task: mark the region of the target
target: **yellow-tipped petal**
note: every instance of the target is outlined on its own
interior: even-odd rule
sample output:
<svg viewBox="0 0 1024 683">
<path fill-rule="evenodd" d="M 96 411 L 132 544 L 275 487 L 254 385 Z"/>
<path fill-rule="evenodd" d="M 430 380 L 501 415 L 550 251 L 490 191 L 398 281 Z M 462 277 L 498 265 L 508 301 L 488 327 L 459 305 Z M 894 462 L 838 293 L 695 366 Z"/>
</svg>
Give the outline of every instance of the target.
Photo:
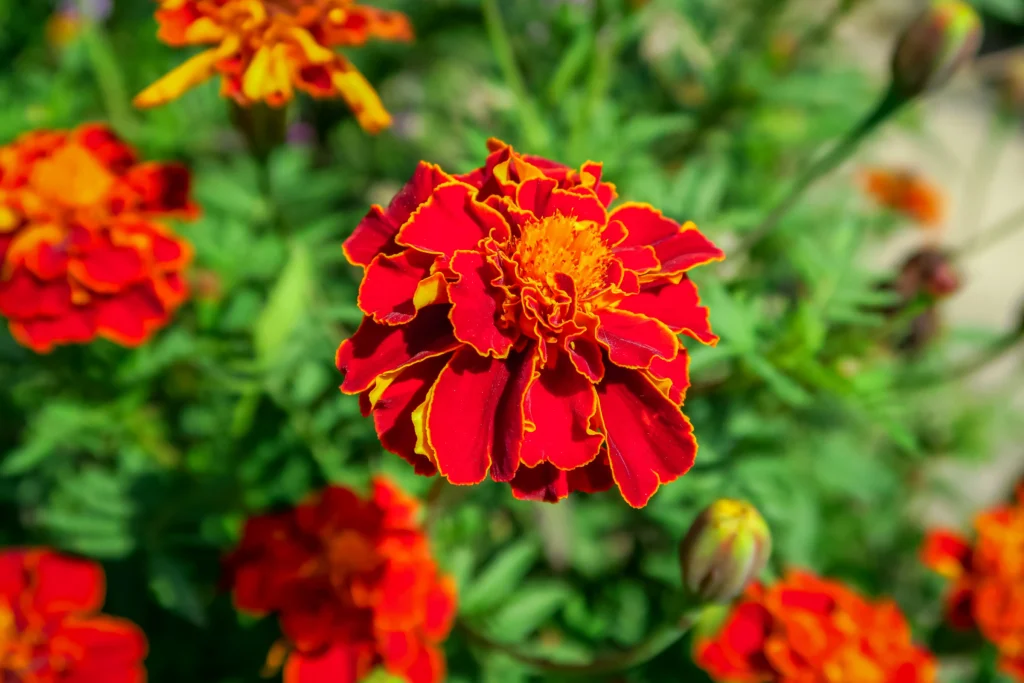
<svg viewBox="0 0 1024 683">
<path fill-rule="evenodd" d="M 212 77 L 216 71 L 216 65 L 223 57 L 220 50 L 212 49 L 201 53 L 189 59 L 145 89 L 134 98 L 133 103 L 137 108 L 147 108 L 159 106 L 178 98 L 186 91 Z"/>
<path fill-rule="evenodd" d="M 355 115 L 362 128 L 367 132 L 373 134 L 380 132 L 391 125 L 391 118 L 373 87 L 354 67 L 348 66 L 348 70 L 332 72 L 332 82 Z"/>
<path fill-rule="evenodd" d="M 245 73 L 242 84 L 243 95 L 250 101 L 266 101 L 270 103 L 274 103 L 290 99 L 293 93 L 287 56 L 286 52 L 287 48 L 283 45 L 279 45 L 272 48 L 264 46 L 257 51 Z"/>
<path fill-rule="evenodd" d="M 289 36 L 295 43 L 309 62 L 316 64 L 328 64 L 336 58 L 336 53 L 332 50 L 320 45 L 306 29 L 299 27 L 292 27 L 288 32 Z"/>
</svg>

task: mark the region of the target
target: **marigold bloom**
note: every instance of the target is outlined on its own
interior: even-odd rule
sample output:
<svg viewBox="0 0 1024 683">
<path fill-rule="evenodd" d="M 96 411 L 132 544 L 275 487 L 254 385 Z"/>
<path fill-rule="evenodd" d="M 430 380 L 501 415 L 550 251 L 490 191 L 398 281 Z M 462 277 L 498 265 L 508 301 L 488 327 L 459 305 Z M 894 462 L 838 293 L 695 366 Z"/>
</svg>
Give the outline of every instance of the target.
<svg viewBox="0 0 1024 683">
<path fill-rule="evenodd" d="M 930 683 L 936 680 L 936 665 L 931 654 L 912 643 L 910 630 L 905 618 L 896 605 L 889 600 L 869 601 L 843 585 L 802 571 L 790 571 L 784 579 L 768 587 L 756 582 L 749 588 L 743 600 L 735 606 L 717 635 L 697 640 L 695 661 L 715 679 L 732 683 L 802 683 L 808 681 L 828 681 L 832 683 Z"/>
<path fill-rule="evenodd" d="M 11 332 L 18 341 L 38 352 L 49 352 L 55 345 L 87 342 L 99 336 L 127 346 L 137 346 L 168 321 L 173 311 L 187 298 L 188 290 L 181 273 L 191 259 L 191 247 L 157 219 L 168 217 L 193 218 L 198 212 L 189 199 L 190 174 L 178 164 L 139 163 L 134 152 L 103 125 L 84 125 L 71 132 L 49 131 L 31 133 L 0 149 L 0 313 L 9 319 Z"/>
<path fill-rule="evenodd" d="M 672 481 L 691 468 L 697 448 L 690 423 L 680 411 L 688 381 L 688 354 L 676 336 L 681 333 L 710 344 L 717 342 L 687 270 L 725 256 L 690 223 L 681 226 L 647 204 L 625 203 L 610 211 L 615 187 L 601 181 L 601 164 L 587 162 L 578 172 L 542 158 L 521 155 L 494 139 L 485 166 L 461 177 L 424 162 L 386 209 L 375 205 L 343 246 L 350 262 L 366 269 L 357 300 L 366 317 L 357 332 L 338 349 L 337 366 L 345 375 L 342 392 L 360 395 L 364 414 L 371 414 L 384 447 L 410 461 L 421 475 L 439 473 L 454 484 L 469 485 L 491 479 L 510 483 L 517 498 L 556 501 L 575 491 L 604 491 L 617 484 L 627 503 L 643 507 L 661 483 Z"/>
<path fill-rule="evenodd" d="M 1016 504 L 996 507 L 977 516 L 974 523 L 975 539 L 973 543 L 956 533 L 945 530 L 933 531 L 927 538 L 922 550 L 922 559 L 926 565 L 953 582 L 947 597 L 947 619 L 952 626 L 962 629 L 976 629 L 999 649 L 1001 669 L 1018 680 L 1024 681 L 1024 485 L 1018 488 Z"/>
<path fill-rule="evenodd" d="M 237 608 L 256 615 L 276 614 L 290 651 L 284 664 L 284 683 L 318 683 L 329 680 L 339 683 L 356 683 L 377 665 L 413 683 L 439 683 L 445 679 L 445 661 L 440 646 L 451 629 L 456 603 L 454 581 L 439 573 L 417 518 L 419 505 L 383 478 L 374 480 L 372 496 L 366 501 L 349 489 L 333 486 L 289 511 L 249 519 L 239 546 L 227 559 L 226 568 Z M 268 665 L 280 664 L 283 650 L 277 647 L 268 658 Z"/>
<path fill-rule="evenodd" d="M 113 683 L 143 683 L 147 677 L 142 663 L 146 655 L 147 646 L 144 634 L 132 623 L 119 618 L 96 614 L 104 600 L 104 578 L 102 568 L 96 563 L 59 554 L 47 549 L 17 549 L 0 552 L 0 680 L 30 683 L 96 682 Z"/>
<path fill-rule="evenodd" d="M 222 78 L 221 93 L 245 107 L 258 101 L 279 107 L 291 99 L 296 88 L 318 98 L 343 97 L 365 130 L 376 133 L 390 125 L 390 119 L 372 86 L 336 48 L 363 46 L 371 38 L 398 41 L 412 40 L 412 29 L 405 15 L 356 4 L 355 0 L 158 0 L 161 8 L 156 12 L 160 40 L 172 46 L 210 45 L 214 46 L 191 58 L 140 93 L 135 100 L 136 107 L 154 107 L 176 99 L 187 90 L 219 73 Z"/>
<path fill-rule="evenodd" d="M 865 189 L 880 205 L 903 214 L 924 227 L 936 227 L 943 221 L 945 213 L 945 201 L 941 190 L 929 183 L 916 173 L 905 170 L 893 170 L 876 168 L 865 171 L 863 175 Z"/>
</svg>

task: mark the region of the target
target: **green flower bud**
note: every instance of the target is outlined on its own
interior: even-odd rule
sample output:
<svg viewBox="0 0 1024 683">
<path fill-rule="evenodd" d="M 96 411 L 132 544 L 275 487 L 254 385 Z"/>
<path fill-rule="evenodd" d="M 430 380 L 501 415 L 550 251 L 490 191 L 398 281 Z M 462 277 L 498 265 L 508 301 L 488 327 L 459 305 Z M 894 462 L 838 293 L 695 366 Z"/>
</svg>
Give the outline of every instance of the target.
<svg viewBox="0 0 1024 683">
<path fill-rule="evenodd" d="M 981 20 L 971 5 L 962 0 L 930 0 L 929 6 L 908 26 L 898 41 L 892 62 L 894 84 L 898 92 L 906 97 L 915 97 L 927 91 L 943 86 L 959 68 L 973 59 L 981 44 L 983 31 Z"/>
<path fill-rule="evenodd" d="M 743 592 L 749 583 L 756 579 L 766 565 L 771 552 L 771 535 L 765 520 L 753 506 L 743 501 L 721 498 L 702 511 L 695 520 L 680 545 L 680 560 L 684 584 L 692 595 L 704 602 L 729 602 Z"/>
</svg>

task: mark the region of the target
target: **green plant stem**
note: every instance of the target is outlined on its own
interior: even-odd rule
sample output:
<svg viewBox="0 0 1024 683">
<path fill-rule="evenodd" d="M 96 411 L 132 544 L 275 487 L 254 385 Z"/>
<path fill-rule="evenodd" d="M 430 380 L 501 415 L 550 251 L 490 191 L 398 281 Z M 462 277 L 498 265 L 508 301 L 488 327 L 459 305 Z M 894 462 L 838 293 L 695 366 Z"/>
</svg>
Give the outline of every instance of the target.
<svg viewBox="0 0 1024 683">
<path fill-rule="evenodd" d="M 138 124 L 135 118 L 127 88 L 115 54 L 102 27 L 92 21 L 87 21 L 82 28 L 81 38 L 100 91 L 105 109 L 114 128 L 125 137 L 132 138 L 137 131 Z M 80 0 L 78 9 L 83 16 L 88 16 L 82 7 L 84 3 Z"/>
<path fill-rule="evenodd" d="M 572 664 L 557 662 L 520 652 L 515 645 L 500 643 L 482 634 L 461 620 L 456 624 L 459 631 L 471 642 L 483 648 L 504 654 L 521 663 L 535 669 L 546 672 L 580 676 L 608 674 L 630 669 L 647 662 L 656 657 L 678 642 L 694 624 L 700 612 L 699 607 L 686 612 L 677 623 L 663 626 L 656 630 L 646 639 L 631 649 L 595 658 L 590 662 L 582 664 Z"/>
<path fill-rule="evenodd" d="M 953 259 L 961 259 L 983 250 L 1016 233 L 1024 227 L 1024 206 L 989 228 L 982 230 L 977 237 L 955 249 L 952 253 Z"/>
<path fill-rule="evenodd" d="M 836 27 L 856 6 L 859 0 L 840 0 L 824 19 L 809 30 L 799 41 L 796 51 L 798 55 L 816 48 L 826 42 L 833 33 Z"/>
<path fill-rule="evenodd" d="M 750 251 L 774 230 L 789 211 L 793 209 L 803 197 L 806 191 L 818 180 L 828 174 L 854 153 L 864 139 L 882 123 L 898 111 L 908 102 L 907 98 L 891 87 L 872 110 L 838 143 L 827 153 L 808 166 L 788 192 L 755 230 L 742 242 L 737 251 L 742 252 Z"/>
<path fill-rule="evenodd" d="M 522 135 L 532 154 L 544 154 L 548 152 L 548 137 L 534 102 L 530 95 L 521 72 L 517 64 L 513 48 L 496 0 L 483 0 L 482 5 L 485 26 L 496 60 L 505 80 L 517 103 Z"/>
<path fill-rule="evenodd" d="M 992 363 L 999 360 L 1018 347 L 1024 337 L 1024 329 L 1018 329 L 1006 335 L 972 358 L 965 360 L 945 371 L 924 376 L 910 383 L 912 389 L 923 389 L 950 382 L 959 381 L 968 378 Z"/>
</svg>

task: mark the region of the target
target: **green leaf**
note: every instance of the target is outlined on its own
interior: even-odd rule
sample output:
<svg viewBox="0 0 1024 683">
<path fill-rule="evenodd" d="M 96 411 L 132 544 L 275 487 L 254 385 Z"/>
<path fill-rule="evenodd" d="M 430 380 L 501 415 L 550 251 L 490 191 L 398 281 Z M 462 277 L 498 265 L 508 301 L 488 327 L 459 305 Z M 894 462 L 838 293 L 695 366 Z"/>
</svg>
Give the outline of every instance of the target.
<svg viewBox="0 0 1024 683">
<path fill-rule="evenodd" d="M 488 629 L 504 642 L 515 642 L 534 632 L 557 612 L 573 594 L 571 587 L 563 582 L 538 580 L 526 583 L 517 588 L 508 603 L 499 610 L 490 621 Z"/>
<path fill-rule="evenodd" d="M 195 581 L 186 574 L 185 568 L 172 558 L 161 555 L 153 556 L 150 565 L 150 588 L 159 603 L 165 608 L 179 615 L 200 627 L 205 627 L 207 621 L 204 607 L 197 591 Z"/>
<path fill-rule="evenodd" d="M 540 557 L 541 549 L 534 540 L 523 539 L 504 548 L 489 562 L 464 593 L 461 600 L 461 611 L 467 615 L 477 614 L 495 607 L 512 594 Z"/>
<path fill-rule="evenodd" d="M 314 275 L 311 258 L 306 245 L 297 242 L 292 245 L 291 254 L 285 267 L 269 296 L 267 303 L 255 326 L 254 333 L 254 341 L 258 359 L 265 364 L 272 364 L 277 356 L 309 309 L 314 292 Z"/>
</svg>

